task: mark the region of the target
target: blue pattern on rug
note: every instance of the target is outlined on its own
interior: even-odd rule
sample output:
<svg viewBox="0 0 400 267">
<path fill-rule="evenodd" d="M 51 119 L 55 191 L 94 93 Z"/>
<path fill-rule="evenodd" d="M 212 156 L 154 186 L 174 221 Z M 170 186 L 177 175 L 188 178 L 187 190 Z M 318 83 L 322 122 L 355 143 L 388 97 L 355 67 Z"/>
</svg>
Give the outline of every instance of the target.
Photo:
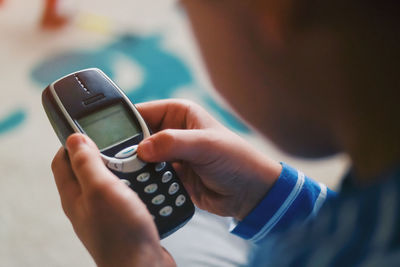
<svg viewBox="0 0 400 267">
<path fill-rule="evenodd" d="M 162 36 L 158 35 L 144 36 L 138 36 L 130 34 L 121 36 L 111 43 L 97 49 L 74 51 L 69 51 L 51 56 L 38 63 L 33 69 L 30 77 L 43 88 L 55 80 L 69 73 L 82 69 L 95 67 L 101 69 L 114 80 L 117 71 L 116 64 L 116 60 L 122 56 L 124 60 L 128 60 L 138 65 L 143 69 L 144 77 L 142 84 L 129 88 L 123 88 L 130 99 L 134 102 L 139 102 L 176 97 L 177 92 L 184 87 L 185 89 L 189 90 L 204 104 L 206 109 L 217 115 L 222 122 L 232 129 L 243 132 L 247 132 L 250 130 L 229 112 L 223 108 L 204 90 L 199 87 L 194 80 L 189 67 L 178 56 L 171 53 L 162 48 Z M 25 121 L 28 114 L 23 110 L 14 110 L 2 120 L 0 117 L 0 135 L 13 129 Z"/>
</svg>

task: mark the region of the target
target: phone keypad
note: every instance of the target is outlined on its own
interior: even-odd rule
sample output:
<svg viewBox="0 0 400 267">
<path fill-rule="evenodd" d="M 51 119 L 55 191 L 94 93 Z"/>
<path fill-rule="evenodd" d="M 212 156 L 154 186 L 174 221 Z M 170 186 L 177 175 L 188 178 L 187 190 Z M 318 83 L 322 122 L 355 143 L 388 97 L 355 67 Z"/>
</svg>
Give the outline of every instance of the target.
<svg viewBox="0 0 400 267">
<path fill-rule="evenodd" d="M 122 150 L 114 156 L 116 157 L 114 158 L 123 159 L 127 158 L 135 154 L 137 150 L 138 146 L 139 145 L 135 145 L 130 147 L 129 147 Z"/>
<path fill-rule="evenodd" d="M 120 175 L 121 181 L 125 183 L 137 192 L 139 196 L 146 204 L 148 209 L 157 223 L 169 223 L 165 220 L 175 214 L 179 217 L 182 212 L 185 212 L 186 203 L 188 203 L 188 197 L 171 164 L 164 162 L 158 163 L 149 163 L 142 169 L 134 173 Z"/>
</svg>

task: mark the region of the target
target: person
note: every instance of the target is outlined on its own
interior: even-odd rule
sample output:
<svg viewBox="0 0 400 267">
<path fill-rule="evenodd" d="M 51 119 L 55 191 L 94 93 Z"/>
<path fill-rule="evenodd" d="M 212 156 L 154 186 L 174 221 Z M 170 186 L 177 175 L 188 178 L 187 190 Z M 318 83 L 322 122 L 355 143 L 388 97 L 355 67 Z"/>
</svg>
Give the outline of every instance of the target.
<svg viewBox="0 0 400 267">
<path fill-rule="evenodd" d="M 62 4 L 63 1 L 65 6 L 65 0 L 45 0 L 44 7 L 44 11 L 42 15 L 40 24 L 43 29 L 58 29 L 64 26 L 68 23 L 70 19 L 70 15 L 66 12 L 61 9 L 64 8 L 65 10 L 65 7 L 59 8 Z M 4 4 L 5 0 L 0 0 L 0 6 Z"/>
<path fill-rule="evenodd" d="M 400 134 L 398 101 L 399 97 L 397 66 L 399 55 L 399 20 L 397 15 L 398 5 L 397 1 L 299 1 L 295 0 L 207 1 L 180 1 L 187 12 L 208 70 L 216 89 L 249 124 L 269 138 L 284 151 L 296 156 L 312 158 L 320 158 L 343 152 L 349 155 L 352 165 L 338 194 L 313 181 L 291 167 L 274 161 L 250 146 L 246 141 L 224 127 L 197 104 L 181 100 L 163 100 L 141 104 L 137 107 L 156 133 L 139 144 L 138 154 L 141 159 L 151 162 L 172 161 L 193 201 L 200 208 L 222 216 L 231 216 L 237 220 L 232 232 L 255 241 L 257 246 L 248 263 L 255 266 L 398 266 L 400 262 L 399 236 L 400 146 Z M 79 237 L 99 266 L 174 266 L 174 261 L 167 251 L 161 247 L 155 226 L 150 215 L 135 193 L 119 181 L 102 163 L 98 150 L 91 140 L 82 135 L 74 134 L 67 141 L 68 156 L 62 147 L 53 160 L 52 167 L 64 210 Z"/>
<path fill-rule="evenodd" d="M 66 0 L 46 0 L 45 3 L 44 11 L 42 16 L 40 24 L 43 29 L 57 29 L 61 28 L 67 24 L 70 20 L 71 18 L 71 14 L 68 14 L 68 11 L 63 10 L 65 5 Z"/>
</svg>

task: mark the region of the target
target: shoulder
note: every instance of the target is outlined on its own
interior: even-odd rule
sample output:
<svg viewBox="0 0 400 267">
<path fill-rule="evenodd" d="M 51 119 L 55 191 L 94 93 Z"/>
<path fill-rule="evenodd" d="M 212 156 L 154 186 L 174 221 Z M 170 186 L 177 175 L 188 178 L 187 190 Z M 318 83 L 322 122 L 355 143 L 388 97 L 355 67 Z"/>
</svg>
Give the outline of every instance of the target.
<svg viewBox="0 0 400 267">
<path fill-rule="evenodd" d="M 362 190 L 355 190 L 350 193 L 340 194 L 338 198 L 329 201 L 326 206 L 312 222 L 294 225 L 290 230 L 275 235 L 261 244 L 254 259 L 255 262 L 266 262 L 267 257 L 275 262 L 274 266 L 286 266 L 296 263 L 296 266 L 305 265 L 325 266 L 329 265 L 338 266 L 349 266 L 383 261 L 387 262 L 400 259 L 400 222 L 399 218 L 400 210 L 400 179 L 390 179 L 376 186 Z"/>
</svg>

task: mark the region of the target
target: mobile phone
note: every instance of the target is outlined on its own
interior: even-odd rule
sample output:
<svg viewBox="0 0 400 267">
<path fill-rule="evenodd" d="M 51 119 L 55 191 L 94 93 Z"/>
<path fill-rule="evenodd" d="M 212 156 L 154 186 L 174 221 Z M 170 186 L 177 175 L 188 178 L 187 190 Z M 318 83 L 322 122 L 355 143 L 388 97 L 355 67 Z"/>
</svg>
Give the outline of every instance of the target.
<svg viewBox="0 0 400 267">
<path fill-rule="evenodd" d="M 90 137 L 96 144 L 100 150 L 103 161 L 110 170 L 139 195 L 153 217 L 161 239 L 171 234 L 188 222 L 194 213 L 194 206 L 183 185 L 180 181 L 171 163 L 165 162 L 153 163 L 143 162 L 137 157 L 136 150 L 139 143 L 144 139 L 150 136 L 151 132 L 141 115 L 129 99 L 115 83 L 99 69 L 93 68 L 79 71 L 65 76 L 49 85 L 42 93 L 42 103 L 51 124 L 59 139 L 64 146 L 68 136 L 74 133 L 83 133 Z"/>
</svg>

